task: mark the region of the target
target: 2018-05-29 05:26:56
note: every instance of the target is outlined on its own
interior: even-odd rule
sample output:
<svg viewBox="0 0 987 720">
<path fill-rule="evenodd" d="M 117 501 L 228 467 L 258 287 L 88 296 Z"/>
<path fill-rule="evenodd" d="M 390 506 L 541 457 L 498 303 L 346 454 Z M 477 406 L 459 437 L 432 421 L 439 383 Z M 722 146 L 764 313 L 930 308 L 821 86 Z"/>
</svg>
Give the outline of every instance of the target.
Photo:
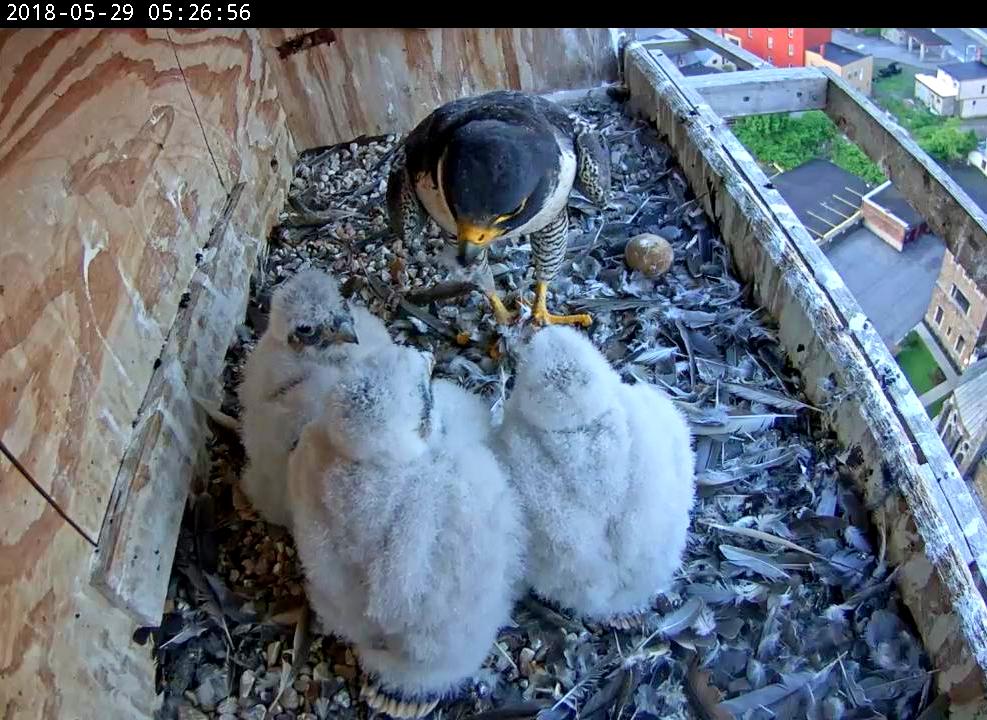
<svg viewBox="0 0 987 720">
<path fill-rule="evenodd" d="M 131 21 L 136 13 L 132 3 L 113 3 L 106 7 L 92 3 L 73 3 L 65 9 L 60 9 L 53 3 L 7 3 L 7 21 L 32 21 L 67 19 L 74 21 L 92 21 L 98 18 L 113 21 Z M 176 20 L 181 21 L 248 21 L 251 15 L 249 4 L 231 3 L 226 5 L 205 3 L 190 3 L 186 5 L 167 3 L 152 3 L 145 6 L 147 10 L 146 19 L 152 22 Z"/>
</svg>

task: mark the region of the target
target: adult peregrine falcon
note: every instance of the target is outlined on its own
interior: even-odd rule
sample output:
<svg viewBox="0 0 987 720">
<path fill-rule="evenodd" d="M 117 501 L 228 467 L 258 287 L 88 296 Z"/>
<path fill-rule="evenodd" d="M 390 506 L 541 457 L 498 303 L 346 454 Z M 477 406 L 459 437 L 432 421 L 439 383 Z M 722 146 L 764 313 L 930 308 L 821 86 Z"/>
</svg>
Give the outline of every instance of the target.
<svg viewBox="0 0 987 720">
<path fill-rule="evenodd" d="M 591 325 L 590 315 L 552 315 L 546 308 L 547 287 L 564 263 L 568 225 L 567 202 L 574 184 L 589 200 L 602 207 L 607 203 L 610 186 L 609 154 L 601 136 L 558 105 L 539 96 L 522 92 L 500 91 L 450 102 L 436 109 L 409 134 L 393 162 L 388 184 L 387 201 L 393 231 L 406 240 L 421 233 L 427 213 L 442 229 L 458 238 L 458 260 L 463 267 L 487 260 L 487 248 L 493 240 L 530 236 L 536 285 L 533 319 L 540 324 L 558 323 Z M 492 289 L 487 293 L 499 323 L 508 323 L 512 316 Z"/>
</svg>

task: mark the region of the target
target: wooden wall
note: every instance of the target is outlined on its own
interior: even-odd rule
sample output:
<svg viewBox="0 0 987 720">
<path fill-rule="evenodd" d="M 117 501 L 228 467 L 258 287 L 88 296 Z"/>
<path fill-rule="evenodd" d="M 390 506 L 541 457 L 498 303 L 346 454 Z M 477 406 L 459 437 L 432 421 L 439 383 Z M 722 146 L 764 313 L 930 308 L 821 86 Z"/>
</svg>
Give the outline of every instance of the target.
<svg viewBox="0 0 987 720">
<path fill-rule="evenodd" d="M 291 132 L 299 149 L 337 143 L 365 134 L 401 133 L 410 129 L 439 104 L 463 96 L 499 89 L 519 89 L 542 93 L 557 90 L 595 87 L 618 79 L 617 60 L 610 28 L 336 28 L 310 36 L 319 44 L 283 57 L 293 49 L 284 44 L 316 29 L 307 28 L 261 30 L 272 63 Z"/>
<path fill-rule="evenodd" d="M 245 308 L 249 274 L 283 200 L 296 148 L 334 143 L 365 134 L 405 131 L 436 105 L 454 97 L 503 87 L 539 91 L 591 87 L 616 79 L 616 59 L 609 29 L 388 29 L 292 30 L 0 30 L 0 383 L 0 667 L 0 718 L 150 718 L 155 701 L 149 650 L 131 642 L 133 630 L 160 618 L 189 480 L 204 445 L 205 425 L 191 398 L 218 396 L 224 354 Z"/>
<path fill-rule="evenodd" d="M 290 171 L 284 117 L 256 32 L 137 30 L 6 31 L 0 37 L 0 328 L 0 441 L 23 467 L 23 474 L 5 461 L 0 470 L 0 688 L 0 717 L 148 717 L 155 697 L 148 651 L 130 641 L 139 612 L 105 591 L 123 571 L 123 556 L 111 541 L 137 536 L 147 546 L 132 567 L 143 573 L 147 555 L 157 555 L 158 578 L 167 578 L 175 541 L 152 523 L 135 534 L 101 533 L 114 486 L 132 486 L 120 463 L 147 422 L 141 404 L 148 398 L 164 421 L 156 424 L 184 439 L 181 450 L 199 446 L 192 407 L 148 390 L 154 375 L 167 365 L 173 329 L 184 294 L 215 253 L 206 247 L 235 187 L 242 183 L 232 231 L 248 251 L 236 259 L 231 304 L 244 300 L 248 269 L 282 199 L 274 190 Z M 189 478 L 172 463 L 150 468 L 114 521 L 165 516 L 176 532 Z M 242 308 L 235 308 L 219 323 L 189 330 L 183 339 L 194 345 L 215 334 L 219 365 Z M 186 390 L 208 384 L 178 367 L 175 383 Z M 66 522 L 24 476 L 28 474 L 79 529 Z M 94 563 L 109 578 L 98 593 L 89 579 Z M 270 165 L 280 151 L 280 171 Z"/>
</svg>

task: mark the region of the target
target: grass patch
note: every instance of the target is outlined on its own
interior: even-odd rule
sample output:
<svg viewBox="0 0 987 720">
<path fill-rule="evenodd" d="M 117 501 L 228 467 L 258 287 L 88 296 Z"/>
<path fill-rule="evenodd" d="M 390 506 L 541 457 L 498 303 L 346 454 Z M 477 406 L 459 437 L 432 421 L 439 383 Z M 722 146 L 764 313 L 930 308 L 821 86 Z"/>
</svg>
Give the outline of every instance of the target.
<svg viewBox="0 0 987 720">
<path fill-rule="evenodd" d="M 916 332 L 912 331 L 906 336 L 896 357 L 898 363 L 916 394 L 920 396 L 946 380 L 945 376 L 927 347 L 921 338 Z"/>
<path fill-rule="evenodd" d="M 759 162 L 766 166 L 776 166 L 785 171 L 795 168 L 815 158 L 824 158 L 872 184 L 880 184 L 885 178 L 878 166 L 870 160 L 859 148 L 844 137 L 826 114 L 821 111 L 809 111 L 796 116 L 781 114 L 773 114 L 740 118 L 732 126 L 734 134 Z"/>
<path fill-rule="evenodd" d="M 900 74 L 885 78 L 877 78 L 877 71 L 890 63 L 884 62 L 879 65 L 875 62 L 874 71 L 874 79 L 872 85 L 872 95 L 877 104 L 885 107 L 883 101 L 890 100 L 901 100 L 914 97 L 915 75 L 923 70 L 919 67 L 898 63 L 902 70 Z"/>
</svg>

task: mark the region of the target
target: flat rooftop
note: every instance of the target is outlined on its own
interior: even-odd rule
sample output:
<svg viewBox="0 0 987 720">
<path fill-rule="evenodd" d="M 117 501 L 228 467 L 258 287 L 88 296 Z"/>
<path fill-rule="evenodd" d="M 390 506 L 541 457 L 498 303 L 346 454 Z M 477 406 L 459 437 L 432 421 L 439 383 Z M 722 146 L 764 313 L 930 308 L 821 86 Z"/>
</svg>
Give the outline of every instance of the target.
<svg viewBox="0 0 987 720">
<path fill-rule="evenodd" d="M 987 79 L 987 64 L 979 61 L 972 61 L 968 62 L 959 62 L 940 65 L 938 69 L 961 81 Z"/>
<path fill-rule="evenodd" d="M 903 221 L 910 227 L 923 222 L 923 218 L 919 216 L 900 192 L 893 185 L 889 185 L 867 198 L 872 203 L 885 209 Z"/>
<path fill-rule="evenodd" d="M 771 179 L 776 188 L 811 234 L 817 240 L 859 210 L 863 198 L 872 188 L 868 183 L 827 160 L 814 159 L 798 167 L 775 176 Z"/>
<path fill-rule="evenodd" d="M 840 66 L 845 66 L 864 59 L 869 56 L 860 52 L 832 42 L 826 42 L 816 48 L 809 49 L 819 54 L 826 60 Z"/>
<path fill-rule="evenodd" d="M 937 34 L 930 29 L 926 28 L 902 28 L 906 35 L 910 36 L 915 40 L 927 46 L 947 46 L 952 44 L 949 40 Z"/>
<path fill-rule="evenodd" d="M 940 271 L 945 249 L 943 241 L 935 235 L 925 234 L 905 246 L 902 252 L 898 252 L 865 227 L 861 226 L 838 238 L 823 248 L 824 253 L 839 273 L 882 339 L 889 348 L 900 342 L 915 325 L 922 321 L 929 305 L 935 283 Z"/>
</svg>

